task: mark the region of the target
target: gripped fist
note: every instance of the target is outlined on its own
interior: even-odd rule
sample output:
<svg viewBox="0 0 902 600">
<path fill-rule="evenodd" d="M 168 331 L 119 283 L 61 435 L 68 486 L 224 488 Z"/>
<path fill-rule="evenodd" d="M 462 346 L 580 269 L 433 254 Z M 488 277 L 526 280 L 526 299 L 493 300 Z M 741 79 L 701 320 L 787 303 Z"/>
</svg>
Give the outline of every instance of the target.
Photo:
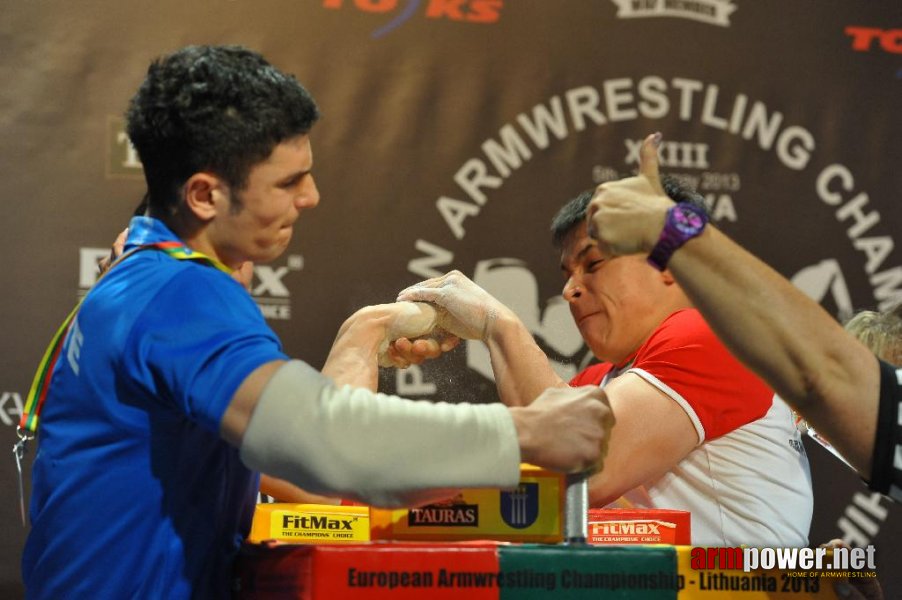
<svg viewBox="0 0 902 600">
<path fill-rule="evenodd" d="M 380 357 L 380 366 L 387 367 L 406 368 L 413 364 L 418 365 L 428 359 L 434 359 L 454 349 L 460 343 L 460 338 L 445 332 L 441 328 L 436 328 L 427 335 L 412 339 L 403 337 L 390 342 L 383 356 Z"/>
<path fill-rule="evenodd" d="M 600 250 L 616 256 L 649 252 L 657 242 L 664 224 L 666 212 L 674 203 L 667 195 L 662 185 L 659 172 L 657 151 L 661 141 L 661 133 L 656 133 L 646 137 L 640 149 L 640 168 L 637 176 L 599 185 L 587 209 L 588 235 L 598 242 Z"/>
<path fill-rule="evenodd" d="M 505 306 L 459 271 L 454 270 L 439 277 L 429 279 L 409 287 L 399 293 L 398 300 L 428 302 L 436 306 L 439 310 L 438 324 L 442 329 L 459 338 L 485 341 L 489 337 L 493 323 L 501 313 L 508 310 Z"/>
<path fill-rule="evenodd" d="M 591 385 L 573 388 L 566 386 L 548 388 L 528 406 L 510 408 L 521 444 L 521 458 L 525 462 L 548 469 L 569 473 L 594 472 L 601 471 L 608 448 L 611 428 L 615 425 L 614 415 L 604 391 L 598 386 Z"/>
<path fill-rule="evenodd" d="M 389 312 L 389 320 L 384 338 L 380 346 L 378 356 L 379 366 L 405 368 L 411 364 L 418 364 L 429 358 L 434 358 L 456 347 L 459 340 L 444 333 L 439 326 L 439 312 L 434 305 L 424 302 L 413 302 L 401 301 L 379 307 Z"/>
</svg>

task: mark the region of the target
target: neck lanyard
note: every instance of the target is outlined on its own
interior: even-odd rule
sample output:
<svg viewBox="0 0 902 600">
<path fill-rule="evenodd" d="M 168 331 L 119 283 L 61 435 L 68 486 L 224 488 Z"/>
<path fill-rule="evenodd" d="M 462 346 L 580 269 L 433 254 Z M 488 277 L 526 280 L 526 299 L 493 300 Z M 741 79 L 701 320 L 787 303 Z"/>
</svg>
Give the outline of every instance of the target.
<svg viewBox="0 0 902 600">
<path fill-rule="evenodd" d="M 24 526 L 26 520 L 22 468 L 27 442 L 34 438 L 38 428 L 40 414 L 43 408 L 60 351 L 67 334 L 82 304 L 83 298 L 68 315 L 52 338 L 36 370 L 17 429 L 18 441 L 14 444 L 13 451 L 15 457 L 19 480 L 20 510 Z M 142 244 L 121 255 L 100 277 L 98 281 L 114 267 L 130 256 L 140 251 L 150 249 L 160 251 L 177 260 L 187 260 L 196 261 L 229 274 L 233 271 L 218 260 L 191 249 L 179 241 Z"/>
</svg>

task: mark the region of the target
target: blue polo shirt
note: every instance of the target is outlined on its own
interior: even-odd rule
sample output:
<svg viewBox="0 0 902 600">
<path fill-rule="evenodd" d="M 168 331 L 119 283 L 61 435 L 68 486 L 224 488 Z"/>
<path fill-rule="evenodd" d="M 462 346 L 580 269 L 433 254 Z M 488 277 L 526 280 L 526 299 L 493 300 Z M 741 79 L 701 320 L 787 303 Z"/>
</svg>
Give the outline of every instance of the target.
<svg viewBox="0 0 902 600">
<path fill-rule="evenodd" d="M 114 267 L 87 295 L 60 353 L 40 421 L 38 450 L 33 467 L 30 512 L 32 526 L 23 555 L 23 575 L 29 598 L 228 598 L 231 562 L 249 528 L 260 478 L 241 463 L 238 452 L 219 437 L 220 420 L 239 385 L 258 366 L 287 356 L 248 292 L 226 273 L 193 261 L 176 260 L 157 250 L 140 250 Z M 139 216 L 132 220 L 126 249 L 142 244 L 179 239 L 161 221 Z"/>
</svg>

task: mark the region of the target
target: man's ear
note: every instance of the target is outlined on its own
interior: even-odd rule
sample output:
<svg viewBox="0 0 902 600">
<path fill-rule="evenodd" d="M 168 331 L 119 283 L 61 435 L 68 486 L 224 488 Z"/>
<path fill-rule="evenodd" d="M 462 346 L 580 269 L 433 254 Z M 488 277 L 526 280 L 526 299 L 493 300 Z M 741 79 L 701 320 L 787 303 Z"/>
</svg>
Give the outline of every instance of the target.
<svg viewBox="0 0 902 600">
<path fill-rule="evenodd" d="M 217 211 L 217 206 L 224 201 L 228 202 L 228 193 L 226 185 L 219 177 L 207 172 L 198 172 L 191 176 L 184 185 L 185 204 L 188 209 L 195 217 L 204 222 L 212 220 Z"/>
</svg>

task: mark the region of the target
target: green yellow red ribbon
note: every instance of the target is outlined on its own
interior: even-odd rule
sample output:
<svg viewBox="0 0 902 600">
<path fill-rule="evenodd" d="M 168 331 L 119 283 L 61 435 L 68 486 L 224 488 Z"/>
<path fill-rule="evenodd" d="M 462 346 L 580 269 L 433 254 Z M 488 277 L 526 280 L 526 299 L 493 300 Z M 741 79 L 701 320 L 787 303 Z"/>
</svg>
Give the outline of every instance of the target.
<svg viewBox="0 0 902 600">
<path fill-rule="evenodd" d="M 39 364 L 32 382 L 20 420 L 19 428 L 33 434 L 37 431 L 41 411 L 48 392 L 58 357 L 67 333 L 81 306 L 81 300 L 66 318 L 51 340 Z M 177 260 L 192 260 L 214 267 L 230 275 L 234 271 L 219 261 L 185 246 L 182 242 L 173 241 L 141 245 L 123 254 L 111 265 L 110 269 L 138 251 L 152 249 L 160 251 Z"/>
</svg>

